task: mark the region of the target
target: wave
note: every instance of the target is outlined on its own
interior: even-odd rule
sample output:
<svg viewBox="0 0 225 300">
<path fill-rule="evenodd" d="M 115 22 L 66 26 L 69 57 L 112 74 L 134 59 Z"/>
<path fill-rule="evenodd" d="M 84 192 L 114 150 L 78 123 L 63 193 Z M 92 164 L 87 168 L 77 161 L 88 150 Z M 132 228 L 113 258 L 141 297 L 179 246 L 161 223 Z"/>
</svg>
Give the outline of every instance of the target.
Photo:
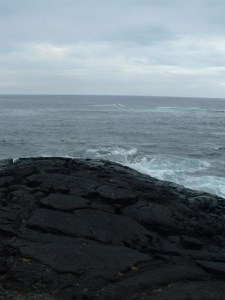
<svg viewBox="0 0 225 300">
<path fill-rule="evenodd" d="M 184 157 L 166 154 L 147 155 L 143 152 L 139 152 L 135 147 L 110 146 L 106 147 L 102 147 L 88 149 L 84 152 L 76 153 L 69 155 L 65 155 L 62 153 L 55 153 L 55 156 L 50 153 L 46 153 L 41 157 L 52 157 L 83 158 L 102 159 L 112 161 L 131 168 L 139 172 L 156 178 L 165 181 L 170 181 L 188 188 L 217 195 L 221 197 L 225 198 L 225 177 L 216 176 L 212 175 L 208 175 L 211 167 L 210 163 L 204 160 L 197 158 Z M 16 162 L 17 158 L 12 161 Z M 1 170 L 1 163 L 0 168 Z"/>
<path fill-rule="evenodd" d="M 139 153 L 136 148 L 114 147 L 102 147 L 95 149 L 90 149 L 86 150 L 85 156 L 92 158 L 105 159 L 122 164 L 138 171 L 141 173 L 154 177 L 161 180 L 173 182 L 185 186 L 183 187 L 210 193 L 225 198 L 225 177 L 211 176 L 205 175 L 211 166 L 209 162 L 200 159 L 163 154 L 153 155 L 146 155 Z"/>
<path fill-rule="evenodd" d="M 212 149 L 217 150 L 225 150 L 225 146 L 216 146 Z"/>
<path fill-rule="evenodd" d="M 159 113 L 168 113 L 185 112 L 192 111 L 201 112 L 218 113 L 224 113 L 225 111 L 224 109 L 218 110 L 213 109 L 209 109 L 193 107 L 171 107 L 163 106 L 161 107 L 157 107 L 149 109 L 147 111 Z"/>
<path fill-rule="evenodd" d="M 118 103 L 112 103 L 110 104 L 89 104 L 89 106 L 100 107 L 126 107 L 126 105 Z"/>
<path fill-rule="evenodd" d="M 120 163 L 125 164 L 129 163 L 130 159 L 136 155 L 137 153 L 137 149 L 135 148 L 128 148 L 120 147 L 114 146 L 116 147 L 102 147 L 95 149 L 90 149 L 86 150 L 86 156 L 92 158 L 96 158 L 107 159 L 116 162 Z"/>
<path fill-rule="evenodd" d="M 40 111 L 35 109 L 23 109 L 20 108 L 16 109 L 3 109 L 0 111 L 0 115 L 8 116 L 11 117 L 11 116 L 14 117 L 24 117 L 36 115 L 40 114 Z"/>
</svg>

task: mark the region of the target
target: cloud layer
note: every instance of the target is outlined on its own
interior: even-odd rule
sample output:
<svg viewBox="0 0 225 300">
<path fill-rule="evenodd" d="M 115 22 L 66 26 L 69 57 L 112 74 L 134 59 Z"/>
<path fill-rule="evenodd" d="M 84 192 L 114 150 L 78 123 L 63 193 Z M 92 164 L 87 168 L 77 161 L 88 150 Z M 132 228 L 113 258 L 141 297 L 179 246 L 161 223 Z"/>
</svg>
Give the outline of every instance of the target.
<svg viewBox="0 0 225 300">
<path fill-rule="evenodd" d="M 54 0 L 19 0 L 0 0 L 0 36 L 0 93 L 65 94 L 116 94 L 212 97 L 225 97 L 225 45 L 223 12 L 225 8 L 225 2 L 218 0 L 211 1 L 205 0 L 183 2 L 175 0 L 119 0 L 112 1 L 106 0 Z"/>
</svg>

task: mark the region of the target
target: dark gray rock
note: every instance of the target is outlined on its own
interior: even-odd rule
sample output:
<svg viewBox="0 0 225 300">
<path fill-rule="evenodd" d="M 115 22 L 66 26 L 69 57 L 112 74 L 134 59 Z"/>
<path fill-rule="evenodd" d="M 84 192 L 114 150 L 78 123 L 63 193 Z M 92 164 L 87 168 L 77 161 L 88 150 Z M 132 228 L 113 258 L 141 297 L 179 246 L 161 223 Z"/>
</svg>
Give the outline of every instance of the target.
<svg viewBox="0 0 225 300">
<path fill-rule="evenodd" d="M 201 249 L 203 247 L 204 243 L 199 239 L 191 237 L 181 235 L 181 240 L 185 247 L 187 247 L 193 249 Z"/>
<path fill-rule="evenodd" d="M 78 196 L 74 196 L 61 194 L 50 194 L 49 196 L 45 198 L 41 198 L 39 201 L 39 203 L 47 207 L 59 210 L 66 211 L 71 211 L 76 209 L 87 208 L 89 203 L 89 201 L 83 198 Z"/>
<path fill-rule="evenodd" d="M 100 290 L 99 293 L 100 299 L 130 299 L 135 294 L 139 293 L 138 299 L 142 298 L 146 293 L 146 291 L 153 292 L 158 289 L 162 286 L 163 288 L 174 282 L 188 280 L 192 281 L 199 280 L 207 276 L 204 271 L 198 267 L 194 265 L 190 265 L 186 264 L 185 265 L 177 264 L 176 265 L 170 264 L 160 264 L 162 265 L 153 266 L 147 271 L 139 273 L 138 269 L 135 276 L 130 275 L 125 279 L 120 281 L 120 282 L 109 285 L 101 292 Z"/>
<path fill-rule="evenodd" d="M 118 202 L 122 204 L 126 204 L 131 203 L 135 200 L 137 200 L 137 194 L 134 192 L 130 190 L 128 190 L 120 186 L 119 187 L 111 184 L 112 185 L 102 185 L 98 187 L 97 186 L 96 192 L 100 194 L 103 198 L 107 199 L 110 201 Z"/>
<path fill-rule="evenodd" d="M 224 281 L 188 281 L 186 282 L 181 282 L 175 283 L 173 282 L 162 288 L 156 288 L 153 292 L 148 294 L 146 293 L 142 299 L 163 300 L 173 299 L 174 300 L 188 299 L 199 300 L 225 300 L 224 294 L 225 296 L 225 288 Z"/>
<path fill-rule="evenodd" d="M 49 189 L 53 192 L 59 192 L 66 193 L 70 187 L 76 185 L 77 178 L 68 175 L 54 174 L 48 174 L 44 173 L 42 174 L 35 174 L 28 177 L 26 177 L 26 181 L 29 187 L 39 187 Z"/>
<path fill-rule="evenodd" d="M 23 256 L 34 259 L 53 269 L 59 273 L 77 274 L 81 276 L 83 274 L 101 277 L 102 276 L 111 278 L 115 276 L 120 272 L 122 272 L 133 265 L 139 262 L 147 261 L 151 259 L 151 257 L 147 255 L 125 247 L 107 245 L 84 239 L 75 239 L 71 241 L 66 240 L 62 239 L 58 239 L 58 243 L 37 244 L 33 245 L 27 244 L 19 248 Z"/>
<path fill-rule="evenodd" d="M 14 177 L 10 176 L 2 176 L 4 177 L 0 177 L 0 188 L 8 187 L 9 185 L 13 184 L 15 180 Z"/>
<path fill-rule="evenodd" d="M 0 171 L 0 299 L 49 299 L 54 300 L 89 299 L 151 299 L 155 300 L 198 299 L 225 299 L 225 200 L 216 196 L 187 189 L 169 182 L 163 182 L 130 169 L 107 161 L 77 160 L 61 158 L 32 158 L 21 159 L 9 164 Z"/>
<path fill-rule="evenodd" d="M 150 225 L 155 225 L 169 227 L 176 227 L 176 222 L 173 215 L 173 207 L 162 205 L 163 204 L 154 203 L 146 201 L 140 201 L 131 206 L 127 206 L 123 211 L 124 214 L 132 217 L 138 221 L 139 222 Z"/>
<path fill-rule="evenodd" d="M 212 272 L 219 275 L 224 276 L 225 276 L 225 260 L 224 262 L 208 261 L 197 261 L 197 263 L 207 271 L 210 272 Z"/>
<path fill-rule="evenodd" d="M 62 234 L 70 236 L 91 238 L 101 242 L 119 245 L 134 245 L 134 248 L 141 244 L 148 245 L 150 234 L 145 228 L 126 216 L 115 215 L 102 211 L 87 209 L 80 209 L 73 214 L 57 211 L 53 211 L 49 209 L 36 209 L 32 217 L 25 222 L 27 226 L 38 229 Z"/>
<path fill-rule="evenodd" d="M 12 165 L 13 163 L 13 159 L 2 159 L 4 160 L 0 160 L 0 169 L 3 169 L 8 167 Z"/>
</svg>

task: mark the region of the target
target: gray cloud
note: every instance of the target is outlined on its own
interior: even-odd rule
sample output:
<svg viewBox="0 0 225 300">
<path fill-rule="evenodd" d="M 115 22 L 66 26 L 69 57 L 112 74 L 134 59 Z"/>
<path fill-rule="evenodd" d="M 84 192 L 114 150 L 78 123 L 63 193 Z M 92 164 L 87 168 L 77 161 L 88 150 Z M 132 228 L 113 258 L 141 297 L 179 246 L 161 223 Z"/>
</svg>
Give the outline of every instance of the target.
<svg viewBox="0 0 225 300">
<path fill-rule="evenodd" d="M 0 0 L 0 93 L 34 93 L 115 94 L 198 96 L 224 97 L 225 87 L 225 39 L 224 35 L 225 25 L 223 13 L 225 6 L 225 2 L 221 0 L 180 1 L 176 0 L 117 0 L 113 1 L 105 0 L 19 0 Z"/>
</svg>

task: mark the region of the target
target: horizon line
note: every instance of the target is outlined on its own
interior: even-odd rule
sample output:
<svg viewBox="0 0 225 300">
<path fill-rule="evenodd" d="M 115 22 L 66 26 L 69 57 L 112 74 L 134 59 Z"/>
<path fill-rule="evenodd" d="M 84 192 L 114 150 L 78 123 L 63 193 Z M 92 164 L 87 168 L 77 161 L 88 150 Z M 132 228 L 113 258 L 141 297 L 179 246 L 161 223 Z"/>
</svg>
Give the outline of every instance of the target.
<svg viewBox="0 0 225 300">
<path fill-rule="evenodd" d="M 225 97 L 213 97 L 195 96 L 176 96 L 150 95 L 139 95 L 121 94 L 123 95 L 117 94 L 71 94 L 61 94 L 48 93 L 44 94 L 40 93 L 33 94 L 27 93 L 28 94 L 18 93 L 5 93 L 1 94 L 0 92 L 0 97 L 3 96 L 81 96 L 88 97 L 86 96 L 103 97 L 143 97 L 148 98 L 146 97 L 157 98 L 187 98 L 194 99 L 218 99 L 225 100 Z"/>
</svg>

